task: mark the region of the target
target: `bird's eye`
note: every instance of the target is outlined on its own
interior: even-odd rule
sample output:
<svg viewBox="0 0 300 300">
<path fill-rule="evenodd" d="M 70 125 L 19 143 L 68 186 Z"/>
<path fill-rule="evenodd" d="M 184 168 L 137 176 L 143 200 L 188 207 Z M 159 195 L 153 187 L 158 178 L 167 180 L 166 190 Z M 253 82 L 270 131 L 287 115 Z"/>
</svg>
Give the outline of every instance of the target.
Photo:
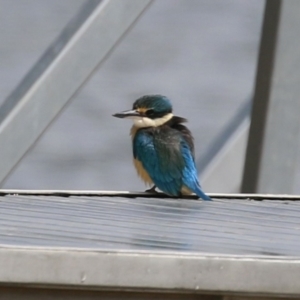
<svg viewBox="0 0 300 300">
<path fill-rule="evenodd" d="M 154 111 L 153 109 L 149 109 L 146 111 L 146 115 L 149 116 L 153 115 Z"/>
</svg>

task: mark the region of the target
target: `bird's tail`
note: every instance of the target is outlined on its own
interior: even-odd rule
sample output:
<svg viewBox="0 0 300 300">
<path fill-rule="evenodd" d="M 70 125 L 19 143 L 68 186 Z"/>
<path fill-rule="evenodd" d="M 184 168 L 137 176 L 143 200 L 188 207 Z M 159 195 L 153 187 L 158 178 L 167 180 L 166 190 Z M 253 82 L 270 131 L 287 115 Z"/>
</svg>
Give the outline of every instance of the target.
<svg viewBox="0 0 300 300">
<path fill-rule="evenodd" d="M 197 187 L 193 190 L 197 196 L 203 200 L 210 201 L 212 201 L 212 199 L 207 195 L 203 192 L 200 186 L 195 186 Z"/>
<path fill-rule="evenodd" d="M 200 189 L 196 194 L 203 200 L 208 201 L 212 201 L 212 199 L 202 191 Z"/>
<path fill-rule="evenodd" d="M 184 181 L 184 186 L 188 188 L 189 191 L 194 193 L 200 198 L 203 200 L 210 201 L 212 201 L 212 199 L 202 191 L 202 189 L 196 177 L 195 180 Z"/>
</svg>

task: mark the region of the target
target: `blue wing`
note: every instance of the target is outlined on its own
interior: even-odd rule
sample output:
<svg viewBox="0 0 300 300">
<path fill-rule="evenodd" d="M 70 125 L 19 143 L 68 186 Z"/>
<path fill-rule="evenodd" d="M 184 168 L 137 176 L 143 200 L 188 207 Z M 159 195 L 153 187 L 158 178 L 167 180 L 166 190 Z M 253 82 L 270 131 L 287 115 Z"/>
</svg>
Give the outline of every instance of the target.
<svg viewBox="0 0 300 300">
<path fill-rule="evenodd" d="M 204 194 L 198 182 L 198 178 L 193 156 L 190 147 L 186 141 L 179 132 L 172 129 L 165 130 L 161 129 L 144 129 L 137 132 L 133 141 L 133 147 L 134 157 L 140 161 L 157 187 L 165 193 L 175 196 L 179 196 L 183 185 L 187 187 L 201 198 L 205 200 L 211 200 L 208 196 Z"/>
<path fill-rule="evenodd" d="M 204 200 L 211 200 L 211 198 L 205 194 L 202 190 L 198 180 L 198 176 L 193 156 L 192 155 L 191 151 L 187 143 L 182 141 L 181 146 L 181 150 L 184 158 L 185 164 L 185 166 L 183 170 L 183 185 L 187 186 L 190 190 L 194 192 L 199 197 L 203 199 Z"/>
</svg>

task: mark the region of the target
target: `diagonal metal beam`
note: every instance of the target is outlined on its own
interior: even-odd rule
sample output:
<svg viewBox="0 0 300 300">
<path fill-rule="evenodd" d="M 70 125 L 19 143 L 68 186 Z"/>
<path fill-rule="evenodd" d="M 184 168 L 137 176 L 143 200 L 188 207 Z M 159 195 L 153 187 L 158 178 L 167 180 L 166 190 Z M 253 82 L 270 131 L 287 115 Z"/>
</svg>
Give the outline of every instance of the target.
<svg viewBox="0 0 300 300">
<path fill-rule="evenodd" d="M 243 174 L 243 168 L 247 144 L 247 141 L 250 119 L 246 117 L 245 118 L 230 136 L 224 145 L 216 154 L 211 162 L 207 166 L 201 176 L 201 181 L 206 192 L 221 193 L 236 193 L 240 191 L 242 174 Z"/>
<path fill-rule="evenodd" d="M 97 67 L 108 55 L 117 43 L 137 19 L 150 4 L 152 0 L 91 0 L 87 2 L 35 65 L 0 108 L 0 183 L 4 180 L 16 165 L 76 92 L 83 84 Z"/>
<path fill-rule="evenodd" d="M 198 170 L 202 170 L 201 177 L 201 181 L 205 190 L 216 193 L 220 192 L 225 193 L 240 192 L 241 181 L 243 170 L 249 128 L 252 99 L 250 98 L 244 102 L 240 108 L 229 122 L 215 139 L 206 152 L 197 162 Z"/>
</svg>

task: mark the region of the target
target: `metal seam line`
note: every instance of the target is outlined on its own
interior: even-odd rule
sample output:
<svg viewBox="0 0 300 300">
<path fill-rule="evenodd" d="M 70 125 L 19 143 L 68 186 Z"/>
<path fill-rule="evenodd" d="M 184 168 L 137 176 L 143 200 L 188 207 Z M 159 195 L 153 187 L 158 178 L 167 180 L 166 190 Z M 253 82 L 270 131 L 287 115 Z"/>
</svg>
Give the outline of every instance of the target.
<svg viewBox="0 0 300 300">
<path fill-rule="evenodd" d="M 104 196 L 115 197 L 134 198 L 138 197 L 145 198 L 156 198 L 160 199 L 173 198 L 163 193 L 134 192 L 126 191 L 117 191 L 95 190 L 22 190 L 0 189 L 0 197 L 3 197 L 7 195 L 37 196 L 55 196 L 59 197 L 80 196 L 100 197 Z M 242 199 L 246 200 L 250 199 L 261 200 L 300 200 L 300 195 L 273 194 L 254 194 L 236 193 L 238 194 L 232 193 L 231 194 L 225 193 L 209 193 L 209 196 L 213 198 L 228 199 Z M 191 195 L 184 198 L 185 199 L 195 200 L 195 196 Z"/>
</svg>

